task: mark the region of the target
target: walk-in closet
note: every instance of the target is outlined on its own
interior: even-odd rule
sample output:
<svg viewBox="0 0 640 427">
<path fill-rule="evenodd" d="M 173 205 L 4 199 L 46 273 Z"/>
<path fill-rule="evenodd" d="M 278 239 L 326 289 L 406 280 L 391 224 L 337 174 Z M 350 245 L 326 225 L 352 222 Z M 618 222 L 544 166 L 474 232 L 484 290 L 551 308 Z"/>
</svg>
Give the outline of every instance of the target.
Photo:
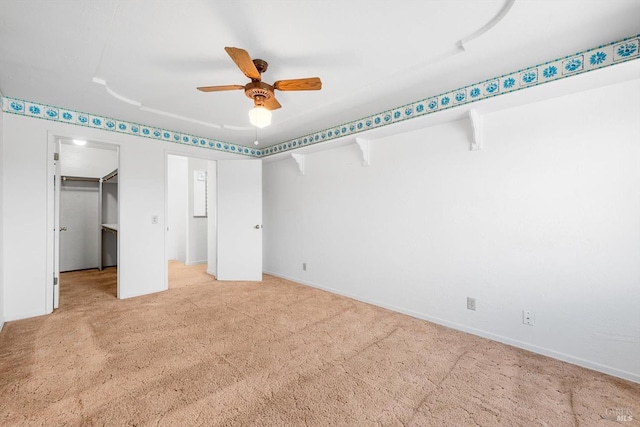
<svg viewBox="0 0 640 427">
<path fill-rule="evenodd" d="M 60 177 L 59 208 L 59 255 L 58 259 L 60 272 L 116 267 L 118 258 L 118 153 L 117 146 L 100 143 L 61 139 L 59 149 L 59 171 Z"/>
</svg>

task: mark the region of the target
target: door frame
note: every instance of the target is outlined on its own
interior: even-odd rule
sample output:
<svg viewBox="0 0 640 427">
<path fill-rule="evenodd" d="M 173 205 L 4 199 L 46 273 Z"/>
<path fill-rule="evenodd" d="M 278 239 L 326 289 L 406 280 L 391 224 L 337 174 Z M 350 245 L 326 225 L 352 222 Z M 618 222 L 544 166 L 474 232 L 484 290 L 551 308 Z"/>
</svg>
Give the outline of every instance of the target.
<svg viewBox="0 0 640 427">
<path fill-rule="evenodd" d="M 57 299 L 53 296 L 60 291 L 54 287 L 54 280 L 59 281 L 59 259 L 55 259 L 59 252 L 59 199 L 60 185 L 56 186 L 56 162 L 53 154 L 58 153 L 62 139 L 82 139 L 90 141 L 95 144 L 115 147 L 118 161 L 119 178 L 121 173 L 120 151 L 121 147 L 119 143 L 100 138 L 96 139 L 77 134 L 71 134 L 47 131 L 47 199 L 46 266 L 45 297 L 45 313 L 52 313 L 57 306 Z M 117 269 L 117 299 L 122 294 L 121 285 L 120 268 Z M 117 238 L 117 264 L 120 265 L 120 238 Z M 121 209 L 120 198 L 118 196 L 118 224 Z M 118 193 L 120 196 L 122 180 L 118 179 Z"/>
</svg>

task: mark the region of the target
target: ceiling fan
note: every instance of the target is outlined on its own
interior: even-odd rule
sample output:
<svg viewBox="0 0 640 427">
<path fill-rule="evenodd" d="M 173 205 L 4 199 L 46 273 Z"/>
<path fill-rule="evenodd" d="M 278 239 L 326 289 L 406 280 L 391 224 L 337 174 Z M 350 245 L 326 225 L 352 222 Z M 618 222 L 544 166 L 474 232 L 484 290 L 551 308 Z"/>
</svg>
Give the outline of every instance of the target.
<svg viewBox="0 0 640 427">
<path fill-rule="evenodd" d="M 254 100 L 254 107 L 249 113 L 251 123 L 259 128 L 269 125 L 271 121 L 271 111 L 282 107 L 275 97 L 274 90 L 289 91 L 320 90 L 322 86 L 320 78 L 316 77 L 285 80 L 278 80 L 271 85 L 262 81 L 262 75 L 267 69 L 268 63 L 261 59 L 252 59 L 246 50 L 234 47 L 225 47 L 225 50 L 240 69 L 252 81 L 244 85 L 229 85 L 196 87 L 199 91 L 210 92 L 244 89 L 246 96 Z"/>
</svg>

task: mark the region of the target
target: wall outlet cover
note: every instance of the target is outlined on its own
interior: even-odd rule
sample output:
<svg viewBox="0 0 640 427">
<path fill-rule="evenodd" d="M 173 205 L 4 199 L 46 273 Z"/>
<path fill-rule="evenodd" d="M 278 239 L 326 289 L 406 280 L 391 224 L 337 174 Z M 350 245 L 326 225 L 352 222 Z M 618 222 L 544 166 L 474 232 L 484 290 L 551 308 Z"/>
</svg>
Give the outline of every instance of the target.
<svg viewBox="0 0 640 427">
<path fill-rule="evenodd" d="M 532 326 L 535 324 L 535 315 L 532 311 L 524 310 L 523 311 L 523 324 L 527 325 Z"/>
<path fill-rule="evenodd" d="M 467 297 L 467 309 L 470 310 L 475 311 L 476 309 L 476 300 L 475 298 Z"/>
</svg>

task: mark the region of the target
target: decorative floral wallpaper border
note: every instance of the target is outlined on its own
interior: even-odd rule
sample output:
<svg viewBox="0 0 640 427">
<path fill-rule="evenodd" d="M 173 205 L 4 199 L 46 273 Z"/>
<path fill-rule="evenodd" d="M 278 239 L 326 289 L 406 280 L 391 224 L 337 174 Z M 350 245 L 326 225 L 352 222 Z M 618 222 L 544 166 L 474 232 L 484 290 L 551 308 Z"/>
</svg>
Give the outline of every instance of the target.
<svg viewBox="0 0 640 427">
<path fill-rule="evenodd" d="M 191 145 L 214 150 L 239 154 L 254 157 L 259 157 L 263 154 L 262 150 L 194 135 L 181 133 L 136 123 L 128 122 L 62 108 L 9 97 L 2 97 L 2 111 L 10 113 L 92 128 L 96 128 L 114 132 L 144 137 L 152 139 L 166 141 L 184 145 Z"/>
<path fill-rule="evenodd" d="M 639 58 L 639 34 L 637 35 L 570 55 L 450 91 L 390 110 L 336 126 L 263 148 L 263 157 L 309 145 L 317 144 L 338 138 L 433 113 L 462 105 L 527 88 Z"/>
<path fill-rule="evenodd" d="M 283 142 L 259 149 L 189 134 L 184 134 L 131 122 L 123 121 L 14 98 L 2 97 L 2 108 L 5 112 L 121 133 L 220 151 L 235 153 L 258 158 L 292 150 L 304 146 L 317 144 L 372 129 L 481 100 L 569 77 L 631 60 L 640 58 L 640 34 L 503 75 L 427 98 L 419 101 Z"/>
</svg>

